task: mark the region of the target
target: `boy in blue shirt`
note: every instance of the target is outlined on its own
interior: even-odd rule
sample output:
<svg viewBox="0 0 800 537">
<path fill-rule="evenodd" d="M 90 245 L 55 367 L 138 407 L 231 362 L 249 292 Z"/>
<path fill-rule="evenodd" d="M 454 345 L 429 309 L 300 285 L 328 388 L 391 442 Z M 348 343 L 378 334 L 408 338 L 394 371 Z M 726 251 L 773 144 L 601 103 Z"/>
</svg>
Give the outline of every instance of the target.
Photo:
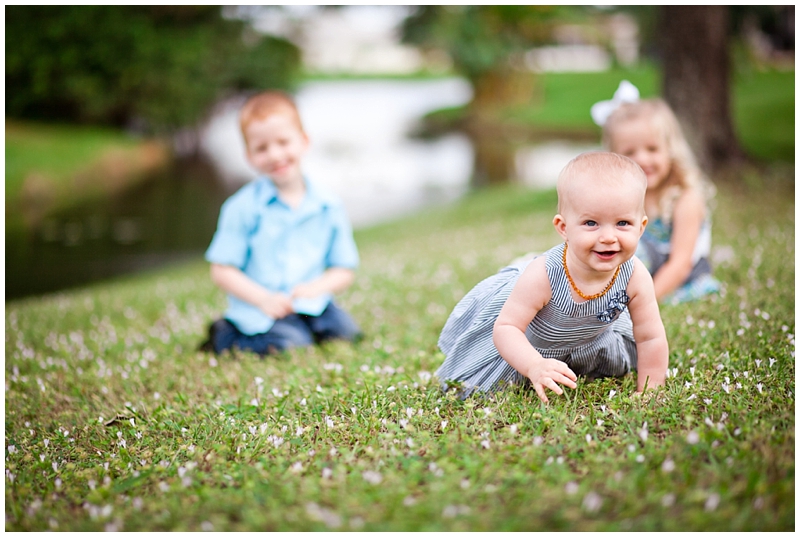
<svg viewBox="0 0 800 537">
<path fill-rule="evenodd" d="M 204 258 L 211 263 L 211 280 L 228 295 L 228 307 L 223 318 L 213 323 L 209 330 L 209 340 L 200 348 L 218 353 L 235 348 L 265 355 L 330 339 L 355 340 L 360 334 L 359 328 L 350 316 L 332 302 L 333 295 L 348 288 L 354 280 L 359 258 L 351 227 L 340 201 L 305 178 L 301 171 L 301 160 L 310 144 L 294 102 L 282 92 L 266 92 L 251 97 L 241 109 L 240 122 L 249 162 L 260 175 L 231 196 L 222 206 L 217 229 Z"/>
</svg>

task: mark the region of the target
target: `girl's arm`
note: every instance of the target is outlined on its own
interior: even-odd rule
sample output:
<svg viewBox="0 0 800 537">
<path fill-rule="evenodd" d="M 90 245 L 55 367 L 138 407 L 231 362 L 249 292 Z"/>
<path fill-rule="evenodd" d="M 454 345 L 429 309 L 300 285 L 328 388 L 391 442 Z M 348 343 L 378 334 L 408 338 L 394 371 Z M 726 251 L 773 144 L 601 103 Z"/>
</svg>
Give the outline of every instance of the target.
<svg viewBox="0 0 800 537">
<path fill-rule="evenodd" d="M 653 282 L 657 299 L 661 300 L 681 286 L 687 279 L 693 267 L 692 258 L 701 229 L 705 219 L 705 201 L 699 189 L 688 189 L 677 199 L 673 214 L 673 228 L 668 259 L 657 271 L 653 278 Z"/>
<path fill-rule="evenodd" d="M 661 319 L 652 279 L 644 265 L 638 258 L 635 258 L 635 268 L 628 285 L 628 292 L 630 299 L 628 306 L 633 326 L 633 331 L 637 349 L 637 392 L 643 392 L 645 387 L 650 388 L 664 385 L 667 371 L 669 349 L 665 330 Z"/>
<path fill-rule="evenodd" d="M 224 291 L 244 301 L 256 306 L 268 316 L 275 319 L 280 319 L 292 313 L 293 309 L 291 299 L 287 295 L 271 292 L 251 279 L 236 266 L 211 263 L 211 280 Z"/>
<path fill-rule="evenodd" d="M 560 395 L 563 391 L 558 383 L 575 389 L 577 377 L 567 364 L 558 360 L 544 358 L 530 343 L 525 336 L 525 330 L 537 313 L 551 298 L 551 290 L 545 267 L 545 257 L 540 257 L 531 262 L 520 277 L 500 313 L 494 325 L 493 340 L 500 355 L 519 373 L 530 379 L 537 394 L 543 402 L 548 403 L 544 388 L 549 389 Z"/>
<path fill-rule="evenodd" d="M 314 280 L 300 284 L 294 287 L 292 291 L 292 298 L 311 298 L 328 293 L 335 294 L 345 290 L 352 284 L 355 278 L 355 271 L 349 268 L 337 267 L 330 267 L 320 277 Z"/>
</svg>

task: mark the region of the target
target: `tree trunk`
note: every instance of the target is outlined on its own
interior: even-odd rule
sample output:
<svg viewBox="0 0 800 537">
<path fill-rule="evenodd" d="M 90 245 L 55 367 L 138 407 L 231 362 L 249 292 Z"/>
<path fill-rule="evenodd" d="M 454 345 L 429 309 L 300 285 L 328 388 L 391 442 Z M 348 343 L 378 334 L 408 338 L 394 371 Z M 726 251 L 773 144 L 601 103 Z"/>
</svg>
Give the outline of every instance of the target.
<svg viewBox="0 0 800 537">
<path fill-rule="evenodd" d="M 533 73 L 509 68 L 497 68 L 471 80 L 473 87 L 474 95 L 469 107 L 469 113 L 465 131 L 473 143 L 475 154 L 472 186 L 483 186 L 491 184 L 507 183 L 516 180 L 515 153 L 514 145 L 504 131 L 502 113 L 506 107 L 529 105 L 534 97 L 535 81 Z"/>
<path fill-rule="evenodd" d="M 663 95 L 676 114 L 695 153 L 702 168 L 710 175 L 744 162 L 744 154 L 735 136 L 730 111 L 730 75 L 729 10 L 727 6 L 707 5 L 689 6 L 670 5 L 659 8 L 659 21 L 663 67 Z"/>
</svg>

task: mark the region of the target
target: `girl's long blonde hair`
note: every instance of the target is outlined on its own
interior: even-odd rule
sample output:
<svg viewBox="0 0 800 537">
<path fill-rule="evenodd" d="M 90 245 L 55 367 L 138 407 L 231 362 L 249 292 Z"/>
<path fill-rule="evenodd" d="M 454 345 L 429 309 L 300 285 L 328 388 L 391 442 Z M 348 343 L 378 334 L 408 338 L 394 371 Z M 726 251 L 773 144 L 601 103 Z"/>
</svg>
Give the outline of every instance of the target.
<svg viewBox="0 0 800 537">
<path fill-rule="evenodd" d="M 667 222 L 671 221 L 672 209 L 677 198 L 685 189 L 696 188 L 702 192 L 708 203 L 714 195 L 716 190 L 701 170 L 675 115 L 665 101 L 659 98 L 652 98 L 622 104 L 609 116 L 603 126 L 602 143 L 609 151 L 613 151 L 613 134 L 619 125 L 635 119 L 646 119 L 664 138 L 671 161 L 670 172 L 664 184 L 658 204 L 659 214 L 648 216 L 659 217 Z"/>
</svg>

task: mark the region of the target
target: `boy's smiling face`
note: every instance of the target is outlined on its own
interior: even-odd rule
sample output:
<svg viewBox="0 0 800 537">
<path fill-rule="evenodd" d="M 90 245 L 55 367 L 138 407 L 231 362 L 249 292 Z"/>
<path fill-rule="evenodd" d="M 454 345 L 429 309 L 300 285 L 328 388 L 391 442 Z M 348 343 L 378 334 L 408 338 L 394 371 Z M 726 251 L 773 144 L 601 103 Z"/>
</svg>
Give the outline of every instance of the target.
<svg viewBox="0 0 800 537">
<path fill-rule="evenodd" d="M 306 134 L 300 129 L 295 120 L 287 114 L 277 113 L 262 119 L 258 119 L 249 123 L 244 130 L 248 161 L 258 171 L 268 176 L 279 189 L 302 183 L 301 160 L 307 149 L 309 144 Z"/>
<path fill-rule="evenodd" d="M 568 263 L 571 271 L 591 281 L 593 273 L 612 273 L 620 265 L 632 257 L 647 223 L 643 208 L 643 189 L 633 184 L 632 188 L 588 179 L 577 179 L 569 189 L 567 198 L 562 205 L 562 212 L 555 217 L 553 222 L 556 229 L 568 244 Z"/>
</svg>

